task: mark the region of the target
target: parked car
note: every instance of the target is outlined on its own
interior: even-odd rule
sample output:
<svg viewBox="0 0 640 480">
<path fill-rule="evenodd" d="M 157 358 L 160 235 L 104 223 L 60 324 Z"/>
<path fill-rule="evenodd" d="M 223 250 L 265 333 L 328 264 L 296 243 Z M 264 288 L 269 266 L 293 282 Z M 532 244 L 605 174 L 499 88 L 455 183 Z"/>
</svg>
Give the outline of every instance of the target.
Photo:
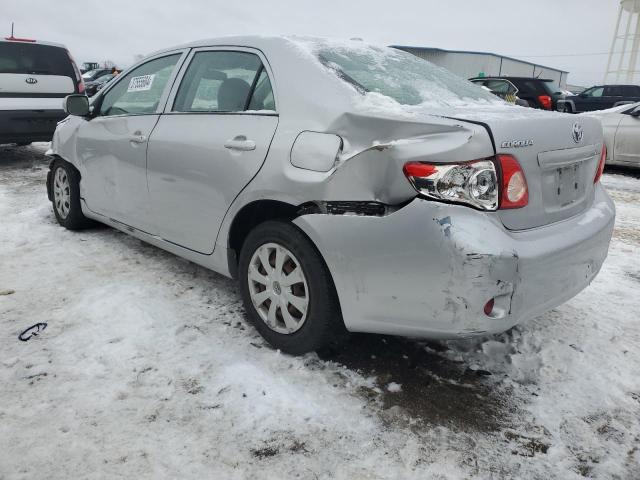
<svg viewBox="0 0 640 480">
<path fill-rule="evenodd" d="M 108 73 L 101 76 L 92 81 L 86 82 L 85 85 L 86 94 L 90 97 L 96 94 L 100 89 L 104 87 L 105 84 L 114 78 L 114 74 Z"/>
<path fill-rule="evenodd" d="M 96 69 L 88 71 L 82 74 L 83 81 L 86 83 L 86 82 L 90 82 L 94 81 L 98 78 L 103 76 L 107 74 L 111 74 L 112 70 L 111 69 L 99 68 L 100 69 Z"/>
<path fill-rule="evenodd" d="M 237 278 L 246 313 L 263 337 L 275 347 L 294 354 L 322 348 L 346 330 L 435 338 L 457 338 L 499 332 L 555 307 L 584 289 L 597 274 L 606 256 L 614 222 L 614 206 L 599 181 L 604 162 L 602 129 L 597 119 L 513 107 L 459 77 L 405 52 L 353 42 L 261 37 L 231 37 L 192 43 L 153 54 L 113 80 L 91 100 L 79 95 L 68 96 L 65 105 L 70 117 L 59 125 L 51 146 L 52 163 L 46 184 L 57 222 L 69 229 L 85 228 L 93 221 L 105 223 L 224 275 Z"/>
<path fill-rule="evenodd" d="M 63 45 L 46 42 L 10 37 L 0 40 L 0 143 L 14 143 L 25 145 L 35 141 L 50 141 L 57 123 L 66 116 L 62 106 L 64 96 L 74 93 L 84 93 L 84 86 L 79 71 L 69 52 Z"/>
<path fill-rule="evenodd" d="M 611 109 L 583 114 L 598 117 L 602 123 L 607 151 L 606 164 L 637 167 L 640 167 L 640 103 L 636 103 L 629 105 L 622 105 Z"/>
<path fill-rule="evenodd" d="M 525 77 L 500 76 L 498 77 L 481 77 L 471 78 L 470 81 L 477 84 L 484 85 L 493 81 L 508 81 L 516 87 L 518 91 L 517 95 L 521 99 L 527 102 L 530 107 L 546 110 L 556 110 L 559 101 L 564 99 L 564 95 L 560 90 L 555 87 L 553 80 Z"/>
<path fill-rule="evenodd" d="M 571 113 L 578 113 L 590 111 L 604 110 L 621 105 L 631 104 L 640 101 L 640 86 L 634 85 L 602 85 L 589 88 L 578 95 L 567 97 L 560 103 L 559 110 Z"/>
</svg>

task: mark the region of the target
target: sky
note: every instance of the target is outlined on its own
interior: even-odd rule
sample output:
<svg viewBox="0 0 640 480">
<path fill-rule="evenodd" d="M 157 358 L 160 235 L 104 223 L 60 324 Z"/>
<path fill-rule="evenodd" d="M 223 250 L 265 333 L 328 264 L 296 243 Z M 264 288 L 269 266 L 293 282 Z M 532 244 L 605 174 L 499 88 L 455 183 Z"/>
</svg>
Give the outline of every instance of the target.
<svg viewBox="0 0 640 480">
<path fill-rule="evenodd" d="M 617 17 L 618 0 L 482 0 L 272 0 L 268 1 L 252 0 L 235 1 L 203 0 L 0 0 L 0 35 L 10 34 L 11 22 L 15 22 L 15 35 L 65 44 L 78 62 L 112 60 L 122 67 L 132 64 L 136 55 L 144 55 L 163 48 L 199 39 L 230 35 L 256 34 L 265 35 L 303 35 L 339 38 L 361 38 L 368 43 L 395 44 L 493 52 L 569 71 L 569 83 L 586 86 L 602 82 Z"/>
</svg>

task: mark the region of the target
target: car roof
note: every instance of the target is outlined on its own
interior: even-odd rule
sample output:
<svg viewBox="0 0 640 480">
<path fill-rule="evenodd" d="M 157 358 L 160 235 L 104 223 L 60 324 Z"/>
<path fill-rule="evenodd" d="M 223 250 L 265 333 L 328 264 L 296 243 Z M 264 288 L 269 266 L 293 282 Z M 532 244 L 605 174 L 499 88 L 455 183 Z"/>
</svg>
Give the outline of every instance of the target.
<svg viewBox="0 0 640 480">
<path fill-rule="evenodd" d="M 250 47 L 260 49 L 269 45 L 279 44 L 283 45 L 288 43 L 292 43 L 292 38 L 283 36 L 244 35 L 242 36 L 230 36 L 216 37 L 198 40 L 156 51 L 149 55 L 150 56 L 167 52 L 188 48 L 195 48 L 217 46 L 225 46 Z"/>
<path fill-rule="evenodd" d="M 62 44 L 51 42 L 38 40 L 34 40 L 18 39 L 19 38 L 13 39 L 10 37 L 6 37 L 4 38 L 0 38 L 0 42 L 5 43 L 9 43 L 13 44 L 18 43 L 34 45 L 43 45 L 57 47 L 66 49 L 66 46 Z"/>
</svg>

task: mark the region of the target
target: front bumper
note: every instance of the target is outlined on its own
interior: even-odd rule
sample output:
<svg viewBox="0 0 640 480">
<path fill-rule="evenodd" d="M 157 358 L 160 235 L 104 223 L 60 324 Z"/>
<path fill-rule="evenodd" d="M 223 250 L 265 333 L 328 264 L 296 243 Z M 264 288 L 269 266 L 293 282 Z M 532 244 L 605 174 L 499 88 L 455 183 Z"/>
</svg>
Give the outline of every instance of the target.
<svg viewBox="0 0 640 480">
<path fill-rule="evenodd" d="M 526 231 L 513 232 L 505 229 L 495 214 L 479 212 L 469 208 L 417 199 L 393 214 L 382 217 L 311 214 L 298 217 L 294 222 L 312 239 L 323 256 L 334 279 L 346 327 L 352 331 L 435 338 L 456 338 L 504 331 L 516 324 L 541 314 L 565 302 L 586 287 L 599 271 L 606 257 L 615 219 L 614 204 L 599 184 L 591 207 L 578 216 L 550 225 Z M 489 316 L 484 314 L 484 304 L 494 297 L 496 305 Z"/>
<path fill-rule="evenodd" d="M 44 110 L 0 110 L 0 144 L 5 143 L 24 143 L 40 141 L 50 141 L 56 128 L 57 123 L 68 115 L 62 110 L 54 110 L 46 109 Z"/>
</svg>

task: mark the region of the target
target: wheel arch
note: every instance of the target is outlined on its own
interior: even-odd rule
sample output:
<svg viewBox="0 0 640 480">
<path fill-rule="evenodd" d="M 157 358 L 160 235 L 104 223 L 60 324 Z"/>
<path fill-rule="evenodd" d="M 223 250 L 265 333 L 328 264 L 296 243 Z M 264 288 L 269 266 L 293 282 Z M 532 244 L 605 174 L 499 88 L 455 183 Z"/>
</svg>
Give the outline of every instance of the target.
<svg viewBox="0 0 640 480">
<path fill-rule="evenodd" d="M 230 225 L 227 240 L 227 260 L 230 274 L 233 278 L 237 278 L 238 259 L 241 248 L 250 231 L 258 225 L 268 220 L 286 220 L 290 221 L 300 214 L 301 207 L 282 201 L 267 199 L 261 199 L 249 203 L 241 208 L 235 215 Z"/>
<path fill-rule="evenodd" d="M 48 165 L 49 167 L 49 172 L 47 173 L 46 184 L 47 194 L 49 201 L 53 201 L 53 187 L 52 189 L 53 170 L 54 164 L 59 161 L 63 162 L 67 165 L 71 167 L 77 174 L 80 180 L 82 176 L 79 170 L 75 165 L 64 158 L 58 154 L 52 154 Z"/>
</svg>

